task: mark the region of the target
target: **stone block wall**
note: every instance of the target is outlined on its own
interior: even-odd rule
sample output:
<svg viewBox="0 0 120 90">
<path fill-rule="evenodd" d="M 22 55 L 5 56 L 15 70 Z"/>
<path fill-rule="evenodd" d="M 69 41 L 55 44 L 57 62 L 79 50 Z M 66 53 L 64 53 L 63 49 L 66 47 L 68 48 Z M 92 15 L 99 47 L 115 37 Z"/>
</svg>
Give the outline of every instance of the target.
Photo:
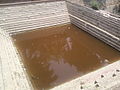
<svg viewBox="0 0 120 90">
<path fill-rule="evenodd" d="M 73 3 L 75 3 L 80 5 L 84 5 L 84 1 L 82 0 L 65 0 Z"/>
<path fill-rule="evenodd" d="M 20 32 L 22 32 L 34 29 L 46 27 L 55 25 L 62 24 L 70 22 L 67 9 L 65 1 L 57 1 L 55 2 L 46 2 L 38 3 L 40 2 L 34 3 L 35 2 L 29 3 L 29 2 L 25 4 L 6 5 L 1 5 L 0 8 L 0 27 L 5 31 L 8 33 L 13 34 Z"/>
<path fill-rule="evenodd" d="M 68 2 L 67 3 L 68 11 L 70 16 L 71 22 L 72 23 L 79 27 L 80 28 L 81 28 L 87 32 L 91 34 L 101 40 L 113 47 L 120 51 L 120 19 L 109 15 L 110 14 L 105 13 L 101 13 L 94 10 L 90 8 L 82 6 Z"/>
</svg>

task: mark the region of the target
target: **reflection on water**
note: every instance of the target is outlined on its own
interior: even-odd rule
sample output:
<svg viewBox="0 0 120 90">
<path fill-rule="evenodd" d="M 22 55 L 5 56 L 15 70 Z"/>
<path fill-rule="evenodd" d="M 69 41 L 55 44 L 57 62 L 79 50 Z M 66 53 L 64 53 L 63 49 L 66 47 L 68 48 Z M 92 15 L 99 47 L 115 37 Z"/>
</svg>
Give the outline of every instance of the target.
<svg viewBox="0 0 120 90">
<path fill-rule="evenodd" d="M 66 51 L 71 50 L 72 50 L 72 42 L 70 37 L 67 37 L 66 40 L 65 49 Z"/>
<path fill-rule="evenodd" d="M 56 82 L 55 80 L 54 83 L 51 84 L 55 85 L 66 81 L 63 81 L 67 78 L 71 77 L 77 74 L 79 74 L 76 67 L 74 65 L 70 65 L 70 64 L 65 62 L 64 59 L 61 58 L 60 60 L 56 61 L 57 60 L 52 60 L 48 63 L 51 65 L 49 66 L 49 70 L 54 71 L 53 75 L 52 76 L 52 77 L 57 76 Z M 64 71 L 64 75 L 63 73 Z"/>
<path fill-rule="evenodd" d="M 24 60 L 25 65 L 29 73 L 31 80 L 34 84 L 36 89 L 38 89 L 38 90 L 51 88 L 57 85 L 61 84 L 79 76 L 83 75 L 98 68 L 109 64 L 119 59 L 120 59 L 120 53 L 112 48 L 81 30 L 73 25 L 69 24 L 71 25 L 66 25 L 54 27 L 46 28 L 45 30 L 43 29 L 31 32 L 29 32 L 13 36 L 12 36 L 14 40 L 15 44 Z"/>
</svg>

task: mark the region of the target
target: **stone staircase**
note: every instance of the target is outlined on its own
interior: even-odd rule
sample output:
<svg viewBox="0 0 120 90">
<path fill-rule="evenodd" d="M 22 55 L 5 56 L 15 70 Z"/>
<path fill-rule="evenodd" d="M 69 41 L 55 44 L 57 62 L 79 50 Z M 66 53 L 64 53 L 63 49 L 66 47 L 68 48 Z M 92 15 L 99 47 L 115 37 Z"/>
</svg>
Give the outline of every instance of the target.
<svg viewBox="0 0 120 90">
<path fill-rule="evenodd" d="M 115 18 L 117 17 L 110 16 L 110 14 L 100 11 L 96 11 L 86 7 L 78 5 L 73 3 L 67 2 L 68 11 L 70 16 L 71 23 L 75 24 L 77 26 L 87 32 L 99 39 L 103 41 L 113 47 L 120 51 L 120 18 Z"/>
<path fill-rule="evenodd" d="M 27 31 L 25 30 L 30 30 L 38 28 L 46 27 L 55 25 L 60 24 L 62 24 L 70 22 L 67 9 L 65 1 L 59 1 L 57 2 L 51 2 L 47 3 L 49 2 L 39 3 L 26 3 L 26 5 L 22 4 L 18 5 L 20 4 L 5 6 L 7 5 L 3 6 L 0 6 L 0 27 L 8 33 L 13 34 L 20 32 Z"/>
</svg>

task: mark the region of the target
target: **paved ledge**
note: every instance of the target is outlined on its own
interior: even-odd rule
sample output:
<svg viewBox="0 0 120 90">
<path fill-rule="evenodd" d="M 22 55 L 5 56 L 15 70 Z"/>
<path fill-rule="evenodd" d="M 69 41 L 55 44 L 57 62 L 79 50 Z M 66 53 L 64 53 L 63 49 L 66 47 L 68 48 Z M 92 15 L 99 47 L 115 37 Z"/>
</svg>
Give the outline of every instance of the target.
<svg viewBox="0 0 120 90">
<path fill-rule="evenodd" d="M 23 66 L 23 65 L 20 60 L 21 60 L 17 53 L 17 52 L 14 46 L 13 45 L 12 41 L 10 37 L 7 37 L 5 36 L 6 34 L 3 35 L 3 32 L 1 32 L 2 30 L 0 29 L 0 44 L 1 42 L 0 49 L 0 90 L 33 90 L 33 88 L 28 78 L 24 67 Z"/>
<path fill-rule="evenodd" d="M 96 71 L 89 73 L 81 77 L 75 79 L 69 82 L 63 84 L 52 89 L 50 90 L 115 90 L 119 89 L 120 90 L 120 60 L 116 62 L 100 69 Z"/>
</svg>

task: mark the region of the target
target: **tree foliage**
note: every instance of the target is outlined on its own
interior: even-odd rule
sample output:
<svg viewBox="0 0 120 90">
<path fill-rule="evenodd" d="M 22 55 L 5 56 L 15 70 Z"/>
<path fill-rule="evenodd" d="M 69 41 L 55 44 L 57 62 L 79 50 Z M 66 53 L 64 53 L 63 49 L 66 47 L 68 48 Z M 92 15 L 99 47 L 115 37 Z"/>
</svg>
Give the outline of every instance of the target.
<svg viewBox="0 0 120 90">
<path fill-rule="evenodd" d="M 96 10 L 98 10 L 100 6 L 99 2 L 96 0 L 91 0 L 90 4 L 91 8 L 92 8 Z"/>
</svg>

